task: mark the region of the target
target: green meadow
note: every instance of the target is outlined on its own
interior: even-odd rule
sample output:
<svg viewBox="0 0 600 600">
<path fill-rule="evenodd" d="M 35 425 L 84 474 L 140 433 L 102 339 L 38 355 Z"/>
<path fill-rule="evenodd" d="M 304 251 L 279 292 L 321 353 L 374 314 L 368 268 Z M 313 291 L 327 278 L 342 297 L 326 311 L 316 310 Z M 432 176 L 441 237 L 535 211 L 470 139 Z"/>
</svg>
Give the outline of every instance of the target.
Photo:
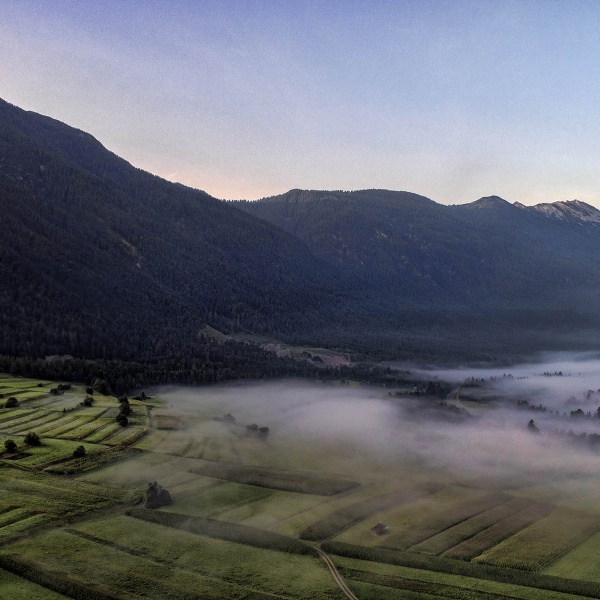
<svg viewBox="0 0 600 600">
<path fill-rule="evenodd" d="M 52 394 L 54 383 L 0 376 L 1 407 L 10 396 L 18 399 L 18 407 L 0 409 L 0 553 L 0 588 L 4 598 L 121 600 L 174 598 L 341 599 L 345 597 L 315 548 L 325 550 L 356 597 L 368 599 L 443 599 L 501 600 L 505 598 L 563 600 L 600 597 L 600 476 L 571 474 L 562 482 L 544 476 L 526 485 L 449 470 L 415 453 L 377 455 L 346 437 L 322 436 L 323 418 L 303 422 L 296 403 L 280 421 L 268 412 L 254 414 L 251 402 L 235 405 L 241 416 L 229 422 L 222 419 L 228 408 L 226 393 L 210 387 L 189 391 L 192 401 L 185 403 L 168 392 L 147 402 L 131 400 L 130 426 L 116 424 L 118 399 L 95 393 L 92 406 L 84 406 L 85 387 L 74 385 L 62 395 Z M 154 480 L 169 491 L 174 502 L 156 509 L 144 508 L 145 488 Z M 26 445 L 24 437 L 31 430 L 40 436 L 40 446 Z M 251 418 L 269 425 L 269 432 L 259 436 Z M 298 392 L 317 396 L 327 390 L 325 385 Z M 15 452 L 6 451 L 3 443 L 11 438 L 18 445 Z M 424 450 L 434 439 L 419 438 Z M 82 445 L 85 456 L 72 455 Z M 234 392 L 243 398 L 243 385 Z M 291 428 L 288 415 L 297 419 Z"/>
</svg>

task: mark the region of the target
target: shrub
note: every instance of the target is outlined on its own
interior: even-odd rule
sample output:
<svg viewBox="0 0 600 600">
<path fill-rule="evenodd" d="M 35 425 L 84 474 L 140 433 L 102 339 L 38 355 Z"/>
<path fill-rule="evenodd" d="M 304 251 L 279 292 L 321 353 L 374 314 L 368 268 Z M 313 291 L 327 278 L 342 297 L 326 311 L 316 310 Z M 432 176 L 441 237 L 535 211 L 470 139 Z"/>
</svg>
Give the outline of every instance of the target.
<svg viewBox="0 0 600 600">
<path fill-rule="evenodd" d="M 119 413 L 128 416 L 132 411 L 131 407 L 127 398 L 125 397 L 119 399 L 120 408 L 119 409 Z"/>
<path fill-rule="evenodd" d="M 9 439 L 4 442 L 4 446 L 7 453 L 12 453 L 16 452 L 17 448 L 17 444 L 11 439 Z"/>
<path fill-rule="evenodd" d="M 25 437 L 23 442 L 27 445 L 32 446 L 39 446 L 41 445 L 41 441 L 37 433 L 33 432 L 28 432 Z"/>
<path fill-rule="evenodd" d="M 14 397 L 9 397 L 6 402 L 5 404 L 5 408 L 15 408 L 19 406 L 19 404 L 18 400 Z"/>
<path fill-rule="evenodd" d="M 81 458 L 85 456 L 86 454 L 86 450 L 84 446 L 80 445 L 74 450 L 72 454 L 73 458 Z"/>
</svg>

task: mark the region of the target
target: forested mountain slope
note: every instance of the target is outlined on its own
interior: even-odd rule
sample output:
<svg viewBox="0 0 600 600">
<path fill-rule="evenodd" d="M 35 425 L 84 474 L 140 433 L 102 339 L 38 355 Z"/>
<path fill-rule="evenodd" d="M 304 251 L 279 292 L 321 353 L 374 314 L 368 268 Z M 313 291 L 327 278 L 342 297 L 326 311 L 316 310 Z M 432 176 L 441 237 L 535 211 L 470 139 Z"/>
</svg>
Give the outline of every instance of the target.
<svg viewBox="0 0 600 600">
<path fill-rule="evenodd" d="M 168 368 L 189 372 L 188 357 L 214 368 L 235 368 L 233 354 L 215 350 L 200 334 L 206 324 L 226 332 L 260 334 L 294 343 L 315 344 L 389 357 L 474 357 L 533 350 L 593 346 L 600 327 L 600 212 L 581 201 L 526 207 L 491 196 L 462 206 L 444 206 L 416 194 L 378 190 L 334 192 L 296 190 L 257 202 L 222 202 L 201 191 L 171 183 L 136 168 L 110 152 L 87 133 L 0 101 L 0 355 L 28 357 L 68 354 L 80 357 L 176 361 Z"/>
<path fill-rule="evenodd" d="M 255 202 L 236 202 L 236 206 L 297 236 L 304 241 L 314 254 L 347 273 L 365 278 L 381 298 L 396 299 L 399 316 L 409 307 L 420 307 L 419 315 L 412 315 L 422 325 L 437 314 L 477 327 L 482 323 L 492 331 L 496 322 L 498 334 L 506 333 L 505 327 L 515 327 L 510 335 L 516 340 L 529 334 L 518 329 L 522 326 L 552 335 L 576 337 L 596 328 L 600 318 L 600 211 L 584 203 L 575 201 L 528 207 L 490 196 L 469 204 L 446 206 L 412 193 L 375 190 L 348 192 L 293 190 L 285 194 Z"/>
<path fill-rule="evenodd" d="M 171 345 L 195 339 L 205 322 L 231 328 L 238 324 L 255 331 L 275 332 L 307 322 L 307 314 L 327 312 L 338 287 L 334 270 L 312 256 L 301 240 L 200 191 L 173 184 L 135 168 L 108 151 L 90 135 L 56 121 L 0 102 L 0 225 L 2 229 L 0 252 L 0 353 L 42 355 L 66 352 L 86 356 L 151 356 L 169 354 Z"/>
</svg>

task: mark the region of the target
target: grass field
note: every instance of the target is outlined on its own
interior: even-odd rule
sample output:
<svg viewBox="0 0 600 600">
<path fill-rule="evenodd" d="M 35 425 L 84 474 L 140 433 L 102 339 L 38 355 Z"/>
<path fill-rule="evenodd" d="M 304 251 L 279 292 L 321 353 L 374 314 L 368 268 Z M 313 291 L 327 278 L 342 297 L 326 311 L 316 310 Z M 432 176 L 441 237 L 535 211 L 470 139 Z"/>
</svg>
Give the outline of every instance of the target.
<svg viewBox="0 0 600 600">
<path fill-rule="evenodd" d="M 600 521 L 597 515 L 561 508 L 557 508 L 548 516 L 537 521 L 528 527 L 478 556 L 475 561 L 495 565 L 534 571 L 538 571 L 553 563 L 573 549 L 583 545 L 588 538 L 595 537 L 594 532 L 600 530 Z M 564 576 L 569 574 L 559 569 L 551 572 Z M 569 560 L 573 563 L 573 555 Z"/>
<path fill-rule="evenodd" d="M 343 599 L 343 595 L 312 546 L 321 543 L 360 600 L 453 599 L 490 600 L 569 600 L 600 597 L 600 509 L 595 506 L 600 483 L 595 476 L 570 476 L 562 482 L 545 479 L 520 487 L 456 475 L 407 455 L 378 462 L 358 450 L 349 439 L 284 437 L 264 414 L 253 418 L 249 405 L 239 405 L 240 422 L 268 423 L 273 431 L 264 440 L 252 435 L 244 425 L 223 423 L 218 418 L 230 410 L 218 388 L 202 388 L 182 414 L 175 412 L 176 399 L 153 399 L 152 407 L 132 400 L 133 415 L 127 428 L 116 424 L 117 399 L 96 395 L 92 407 L 81 406 L 86 390 L 76 385 L 60 397 L 49 393 L 54 384 L 0 376 L 0 393 L 24 397 L 22 407 L 0 410 L 0 442 L 15 439 L 19 452 L 0 454 L 0 597 L 15 598 L 110 600 L 217 598 L 306 598 Z M 147 485 L 155 480 L 170 491 L 174 502 L 155 511 L 144 508 L 142 501 Z M 34 430 L 42 439 L 41 447 L 24 446 L 23 435 Z M 73 451 L 83 444 L 86 456 L 73 459 Z M 376 523 L 386 524 L 381 536 L 371 530 Z"/>
<path fill-rule="evenodd" d="M 0 568 L 0 588 L 4 597 L 11 600 L 66 600 L 68 597 L 33 583 L 6 570 Z"/>
<path fill-rule="evenodd" d="M 600 582 L 600 570 L 597 568 L 600 563 L 600 532 L 596 532 L 569 552 L 544 569 L 544 573 L 562 577 L 570 577 L 589 581 Z M 564 525 L 561 529 L 565 529 Z"/>
</svg>

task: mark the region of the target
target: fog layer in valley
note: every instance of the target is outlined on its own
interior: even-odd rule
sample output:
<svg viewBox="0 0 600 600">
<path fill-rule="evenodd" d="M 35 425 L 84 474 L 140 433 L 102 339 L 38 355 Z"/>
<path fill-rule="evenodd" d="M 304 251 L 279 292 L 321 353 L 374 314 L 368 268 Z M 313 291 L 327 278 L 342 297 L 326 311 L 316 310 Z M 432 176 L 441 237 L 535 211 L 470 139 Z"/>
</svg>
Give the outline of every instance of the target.
<svg viewBox="0 0 600 600">
<path fill-rule="evenodd" d="M 554 354 L 541 357 L 539 361 L 496 369 L 468 369 L 413 371 L 425 383 L 418 389 L 423 390 L 428 381 L 451 381 L 454 389 L 444 397 L 411 393 L 410 389 L 393 390 L 367 386 L 320 384 L 289 380 L 269 383 L 241 383 L 212 387 L 163 389 L 160 394 L 167 400 L 169 413 L 181 415 L 191 429 L 197 420 L 232 414 L 238 424 L 255 424 L 269 428 L 268 444 L 276 455 L 295 447 L 295 463 L 286 466 L 299 469 L 317 469 L 316 459 L 321 458 L 320 469 L 351 474 L 354 467 L 364 469 L 365 461 L 384 468 L 410 464 L 465 479 L 476 478 L 518 485 L 578 476 L 596 475 L 600 462 L 600 448 L 594 436 L 600 433 L 600 419 L 597 415 L 600 399 L 600 361 L 598 356 Z"/>
</svg>

